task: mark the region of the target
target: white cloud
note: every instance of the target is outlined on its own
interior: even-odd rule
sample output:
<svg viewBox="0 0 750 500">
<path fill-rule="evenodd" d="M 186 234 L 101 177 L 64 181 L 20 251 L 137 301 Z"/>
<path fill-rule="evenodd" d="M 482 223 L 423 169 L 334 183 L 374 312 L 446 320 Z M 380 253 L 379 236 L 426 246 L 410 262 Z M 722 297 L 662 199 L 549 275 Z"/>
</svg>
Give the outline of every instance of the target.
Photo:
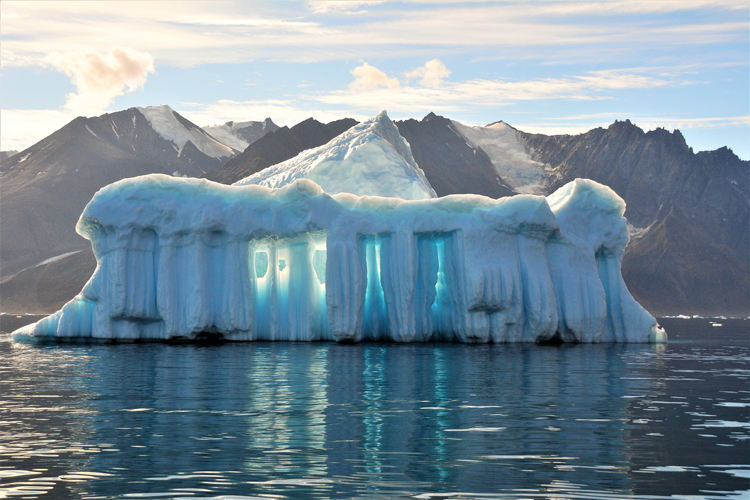
<svg viewBox="0 0 750 500">
<path fill-rule="evenodd" d="M 349 85 L 350 89 L 356 92 L 367 91 L 385 87 L 396 91 L 400 87 L 400 83 L 398 79 L 389 77 L 381 70 L 363 61 L 363 64 L 350 71 L 355 76 L 355 80 Z"/>
<path fill-rule="evenodd" d="M 69 76 L 78 91 L 68 95 L 65 107 L 76 114 L 94 115 L 102 113 L 117 96 L 136 90 L 144 85 L 149 73 L 154 73 L 154 60 L 151 55 L 130 48 L 116 47 L 103 54 L 93 51 L 75 51 L 51 54 L 47 59 L 48 63 Z"/>
<path fill-rule="evenodd" d="M 432 87 L 436 87 L 440 85 L 443 79 L 449 77 L 452 72 L 438 59 L 434 59 L 425 63 L 425 65 L 419 67 L 405 74 L 407 79 L 420 78 L 420 83 L 425 86 Z"/>
<path fill-rule="evenodd" d="M 357 14 L 363 14 L 368 11 L 360 9 L 360 7 L 380 4 L 384 1 L 354 1 L 338 0 L 336 1 L 326 0 L 320 1 L 311 1 L 307 3 L 309 10 L 316 14 L 344 14 L 348 15 Z"/>
</svg>

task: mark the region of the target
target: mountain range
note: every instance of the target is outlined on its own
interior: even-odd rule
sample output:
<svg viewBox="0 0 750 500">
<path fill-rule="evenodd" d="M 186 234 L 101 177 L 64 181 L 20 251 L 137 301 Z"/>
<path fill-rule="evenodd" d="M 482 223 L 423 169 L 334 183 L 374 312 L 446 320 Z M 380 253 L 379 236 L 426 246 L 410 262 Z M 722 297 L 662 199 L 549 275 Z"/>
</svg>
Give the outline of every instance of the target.
<svg viewBox="0 0 750 500">
<path fill-rule="evenodd" d="M 623 261 L 623 275 L 633 295 L 655 315 L 682 314 L 747 316 L 750 312 L 750 162 L 739 159 L 729 148 L 695 154 L 678 131 L 657 130 L 646 132 L 627 120 L 577 135 L 527 134 L 501 121 L 482 127 L 471 127 L 430 112 L 427 117 L 394 122 L 401 136 L 408 141 L 414 159 L 438 196 L 472 193 L 496 198 L 521 193 L 546 195 L 577 177 L 589 178 L 612 187 L 626 202 L 632 237 Z M 34 145 L 0 162 L 0 310 L 15 312 L 51 312 L 77 294 L 96 266 L 89 243 L 74 232 L 75 221 L 97 189 L 122 178 L 151 173 L 201 177 L 228 185 L 289 159 L 309 149 L 322 146 L 358 123 L 348 118 L 324 124 L 311 118 L 291 127 L 279 127 L 270 119 L 257 122 L 234 122 L 201 128 L 165 106 L 135 108 L 91 118 L 78 118 Z"/>
</svg>

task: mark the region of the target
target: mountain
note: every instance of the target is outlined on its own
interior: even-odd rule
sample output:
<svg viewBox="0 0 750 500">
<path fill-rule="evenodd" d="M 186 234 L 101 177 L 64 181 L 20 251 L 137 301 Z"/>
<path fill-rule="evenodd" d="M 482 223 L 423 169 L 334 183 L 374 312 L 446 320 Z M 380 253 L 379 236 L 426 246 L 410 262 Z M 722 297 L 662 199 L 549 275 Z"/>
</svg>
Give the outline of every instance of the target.
<svg viewBox="0 0 750 500">
<path fill-rule="evenodd" d="M 0 274 L 3 279 L 43 260 L 89 247 L 89 243 L 75 233 L 75 224 L 81 212 L 96 191 L 106 185 L 124 178 L 153 173 L 196 176 L 219 167 L 237 151 L 218 142 L 197 126 L 166 106 L 135 108 L 91 118 L 79 117 L 32 146 L 0 163 L 0 211 L 3 217 L 0 232 Z"/>
<path fill-rule="evenodd" d="M 0 161 L 4 160 L 18 153 L 18 151 L 14 150 L 10 150 L 8 151 L 0 151 Z"/>
<path fill-rule="evenodd" d="M 623 275 L 634 296 L 648 309 L 656 314 L 747 315 L 750 307 L 750 162 L 741 160 L 728 148 L 695 154 L 678 130 L 671 132 L 661 129 L 645 132 L 628 120 L 574 136 L 566 135 L 554 136 L 520 133 L 519 137 L 533 160 L 542 163 L 549 174 L 544 191 L 551 192 L 575 178 L 588 178 L 609 186 L 627 202 L 626 218 L 633 227 L 631 242 L 623 259 Z"/>
<path fill-rule="evenodd" d="M 435 198 L 436 194 L 412 157 L 411 149 L 385 111 L 375 117 L 352 127 L 332 139 L 324 145 L 304 151 L 293 158 L 265 169 L 235 183 L 239 185 L 257 184 L 272 188 L 279 188 L 301 178 L 306 178 L 315 182 L 329 194 L 350 193 L 360 196 L 381 196 L 408 199 L 424 199 Z"/>
<path fill-rule="evenodd" d="M 263 122 L 253 121 L 238 122 L 230 121 L 222 125 L 204 126 L 202 129 L 220 142 L 239 151 L 244 151 L 248 146 L 269 133 L 280 129 L 270 118 L 266 118 Z"/>
<path fill-rule="evenodd" d="M 358 123 L 354 119 L 346 118 L 325 124 L 310 118 L 290 128 L 285 126 L 264 136 L 248 146 L 244 151 L 213 172 L 202 176 L 207 179 L 226 184 L 231 184 L 245 178 L 270 166 L 287 160 L 307 149 L 321 146 Z"/>
<path fill-rule="evenodd" d="M 414 159 L 439 197 L 451 194 L 478 194 L 494 198 L 514 195 L 513 191 L 498 174 L 486 152 L 480 147 L 470 144 L 457 128 L 464 126 L 431 112 L 420 121 L 412 119 L 395 122 L 401 135 L 409 142 Z"/>
</svg>

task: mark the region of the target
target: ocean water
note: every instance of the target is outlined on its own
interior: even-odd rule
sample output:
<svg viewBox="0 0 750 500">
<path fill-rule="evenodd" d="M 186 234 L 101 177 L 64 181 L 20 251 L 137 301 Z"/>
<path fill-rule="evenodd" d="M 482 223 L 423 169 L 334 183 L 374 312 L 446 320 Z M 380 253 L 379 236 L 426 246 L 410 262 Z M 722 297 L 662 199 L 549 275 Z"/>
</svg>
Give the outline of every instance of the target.
<svg viewBox="0 0 750 500">
<path fill-rule="evenodd" d="M 549 346 L 523 345 L 264 343 L 205 345 L 133 344 L 103 345 L 29 345 L 12 343 L 9 333 L 0 333 L 0 498 L 247 498 L 591 499 L 750 499 L 750 326 L 747 320 L 713 320 L 662 320 L 671 338 L 668 345 L 595 345 Z"/>
</svg>

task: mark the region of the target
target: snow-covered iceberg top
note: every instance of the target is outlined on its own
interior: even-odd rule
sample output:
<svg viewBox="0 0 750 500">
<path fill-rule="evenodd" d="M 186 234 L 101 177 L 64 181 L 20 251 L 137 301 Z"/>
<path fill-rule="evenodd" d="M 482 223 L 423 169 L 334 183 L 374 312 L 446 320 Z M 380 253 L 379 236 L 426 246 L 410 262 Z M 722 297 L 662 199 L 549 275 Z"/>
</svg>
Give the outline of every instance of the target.
<svg viewBox="0 0 750 500">
<path fill-rule="evenodd" d="M 235 183 L 238 186 L 255 184 L 273 188 L 280 188 L 298 179 L 305 178 L 314 181 L 328 194 L 351 193 L 360 196 L 384 196 L 412 200 L 435 198 L 436 194 L 413 158 L 409 144 L 399 133 L 397 128 L 388 117 L 385 110 L 378 115 L 351 128 L 322 146 L 304 151 L 295 157 L 261 171 Z"/>
<path fill-rule="evenodd" d="M 635 302 L 621 279 L 620 264 L 627 236 L 622 200 L 609 189 L 592 181 L 576 180 L 550 197 L 523 195 L 496 200 L 471 194 L 416 201 L 346 194 L 330 195 L 309 179 L 299 179 L 277 190 L 259 186 L 226 186 L 208 181 L 152 175 L 117 182 L 100 190 L 86 208 L 77 225 L 78 232 L 91 241 L 99 266 L 80 294 L 56 313 L 13 334 L 14 340 L 45 339 L 159 339 L 194 338 L 209 334 L 232 340 L 318 340 L 357 341 L 381 338 L 401 342 L 439 340 L 470 342 L 651 342 L 667 340 L 654 318 Z"/>
</svg>

